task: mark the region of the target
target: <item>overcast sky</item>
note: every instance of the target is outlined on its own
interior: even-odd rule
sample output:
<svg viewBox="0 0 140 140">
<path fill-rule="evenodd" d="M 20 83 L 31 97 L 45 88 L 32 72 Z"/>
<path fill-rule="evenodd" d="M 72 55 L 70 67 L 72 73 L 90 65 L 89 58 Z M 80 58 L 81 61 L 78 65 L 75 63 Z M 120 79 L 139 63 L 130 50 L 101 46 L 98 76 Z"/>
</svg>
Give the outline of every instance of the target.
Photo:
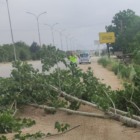
<svg viewBox="0 0 140 140">
<path fill-rule="evenodd" d="M 130 9 L 136 12 L 137 15 L 140 15 L 140 0 L 9 0 L 9 5 L 12 23 L 14 38 L 15 42 L 18 41 L 23 41 L 30 45 L 34 41 L 39 43 L 37 28 L 37 23 L 35 17 L 26 13 L 26 12 L 30 12 L 37 15 L 43 12 L 47 12 L 47 14 L 41 15 L 39 19 L 40 28 L 41 34 L 41 40 L 42 44 L 52 44 L 52 38 L 51 31 L 49 27 L 44 25 L 44 23 L 51 25 L 58 22 L 59 24 L 54 27 L 54 30 L 62 31 L 62 29 L 66 29 L 62 34 L 66 35 L 70 34 L 69 38 L 75 37 L 76 41 L 74 42 L 81 45 L 77 45 L 77 48 L 81 48 L 88 49 L 92 50 L 98 48 L 94 44 L 94 40 L 99 40 L 99 32 L 105 32 L 105 26 L 111 24 L 112 17 L 118 12 L 124 10 Z M 0 0 L 0 45 L 13 42 L 11 40 L 10 29 L 8 15 L 7 11 L 6 0 Z M 57 32 L 54 31 L 55 43 L 56 46 L 60 48 L 61 47 L 60 36 Z M 63 35 L 62 39 L 64 48 L 67 49 L 66 39 Z M 70 42 L 68 39 L 68 46 L 70 49 Z"/>
</svg>

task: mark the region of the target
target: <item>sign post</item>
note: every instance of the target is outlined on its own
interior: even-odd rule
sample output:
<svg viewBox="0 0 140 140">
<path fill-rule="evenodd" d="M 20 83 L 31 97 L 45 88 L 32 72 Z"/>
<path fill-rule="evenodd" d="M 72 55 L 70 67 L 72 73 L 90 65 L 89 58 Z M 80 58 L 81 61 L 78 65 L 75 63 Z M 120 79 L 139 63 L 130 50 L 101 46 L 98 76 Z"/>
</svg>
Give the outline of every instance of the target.
<svg viewBox="0 0 140 140">
<path fill-rule="evenodd" d="M 107 32 L 103 33 L 99 33 L 100 44 L 102 44 L 106 43 L 107 45 L 108 56 L 110 59 L 110 52 L 109 47 L 109 43 L 115 43 L 115 33 L 113 32 Z"/>
<path fill-rule="evenodd" d="M 107 42 L 107 48 L 108 58 L 110 58 L 110 54 L 109 45 Z"/>
<path fill-rule="evenodd" d="M 98 46 L 99 58 L 100 56 L 100 44 L 99 40 L 95 40 L 94 43 L 94 45 L 98 45 Z"/>
</svg>

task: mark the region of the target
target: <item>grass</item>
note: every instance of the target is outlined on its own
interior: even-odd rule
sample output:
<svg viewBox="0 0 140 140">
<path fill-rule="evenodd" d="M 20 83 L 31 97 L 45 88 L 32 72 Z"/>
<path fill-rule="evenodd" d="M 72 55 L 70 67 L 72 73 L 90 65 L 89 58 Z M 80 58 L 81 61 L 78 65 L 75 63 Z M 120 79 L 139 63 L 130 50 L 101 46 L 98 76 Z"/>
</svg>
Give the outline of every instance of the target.
<svg viewBox="0 0 140 140">
<path fill-rule="evenodd" d="M 128 66 L 128 67 L 123 64 L 118 60 L 105 57 L 98 60 L 99 65 L 100 64 L 104 67 L 111 71 L 113 71 L 115 75 L 117 75 L 119 79 L 122 79 L 126 82 L 131 83 L 134 76 L 135 75 L 135 71 L 133 65 Z"/>
</svg>

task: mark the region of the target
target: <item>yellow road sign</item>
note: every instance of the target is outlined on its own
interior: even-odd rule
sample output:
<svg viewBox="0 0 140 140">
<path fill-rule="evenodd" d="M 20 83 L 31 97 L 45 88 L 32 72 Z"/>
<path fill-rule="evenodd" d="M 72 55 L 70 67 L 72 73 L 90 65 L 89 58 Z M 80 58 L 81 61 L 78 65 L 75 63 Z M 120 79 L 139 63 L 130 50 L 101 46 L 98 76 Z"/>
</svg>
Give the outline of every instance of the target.
<svg viewBox="0 0 140 140">
<path fill-rule="evenodd" d="M 115 43 L 115 33 L 113 32 L 107 32 L 105 33 L 99 33 L 100 44 L 107 43 Z"/>
</svg>

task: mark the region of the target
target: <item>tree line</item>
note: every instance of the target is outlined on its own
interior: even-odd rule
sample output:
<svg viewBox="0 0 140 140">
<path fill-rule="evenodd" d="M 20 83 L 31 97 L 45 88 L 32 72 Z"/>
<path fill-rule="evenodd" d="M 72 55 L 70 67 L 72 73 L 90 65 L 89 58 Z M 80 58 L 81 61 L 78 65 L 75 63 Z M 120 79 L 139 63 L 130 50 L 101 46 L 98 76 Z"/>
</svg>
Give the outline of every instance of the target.
<svg viewBox="0 0 140 140">
<path fill-rule="evenodd" d="M 40 58 L 40 49 L 39 45 L 35 42 L 32 43 L 31 46 L 30 46 L 25 43 L 21 41 L 15 43 L 15 47 L 17 59 L 22 60 L 39 60 Z M 0 62 L 12 62 L 14 60 L 14 56 L 13 45 L 11 44 L 5 44 L 1 46 L 0 47 Z"/>
<path fill-rule="evenodd" d="M 140 64 L 140 45 L 140 16 L 136 15 L 135 12 L 129 9 L 128 10 L 124 10 L 119 12 L 120 13 L 116 13 L 114 17 L 113 16 L 112 24 L 108 26 L 106 26 L 106 31 L 109 32 L 115 32 L 115 36 L 116 42 L 109 45 L 113 48 L 113 52 L 118 51 L 122 51 L 124 54 L 129 53 L 133 53 L 134 61 L 138 64 Z"/>
</svg>

